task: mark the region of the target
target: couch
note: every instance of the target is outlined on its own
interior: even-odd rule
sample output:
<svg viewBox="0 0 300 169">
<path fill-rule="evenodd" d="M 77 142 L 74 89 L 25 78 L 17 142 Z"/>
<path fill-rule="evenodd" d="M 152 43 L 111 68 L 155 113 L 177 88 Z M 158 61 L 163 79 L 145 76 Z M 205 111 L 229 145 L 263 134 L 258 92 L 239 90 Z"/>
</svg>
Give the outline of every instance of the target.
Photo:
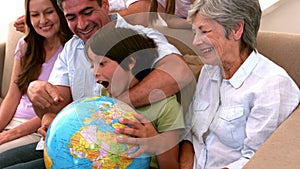
<svg viewBox="0 0 300 169">
<path fill-rule="evenodd" d="M 11 74 L 14 61 L 14 55 L 16 46 L 18 41 L 23 35 L 22 33 L 15 31 L 14 26 L 13 28 L 13 23 L 10 23 L 8 26 L 8 34 L 6 42 L 0 44 L 0 88 L 1 90 L 0 105 L 7 92 L 9 87 Z"/>
<path fill-rule="evenodd" d="M 298 158 L 298 154 L 300 154 L 300 108 L 298 107 L 292 114 L 270 137 L 262 146 L 244 168 L 248 169 L 287 168 L 300 168 L 300 161 Z M 263 54 L 270 59 L 284 68 L 296 82 L 299 87 L 300 85 L 300 34 L 294 34 L 259 31 L 257 49 Z M 194 73 L 196 82 L 202 64 L 197 56 L 198 51 L 192 44 L 193 35 L 191 30 L 182 29 L 172 29 L 164 27 L 156 27 L 159 31 L 165 34 L 169 41 L 177 47 L 182 53 L 185 59 Z M 0 105 L 2 100 L 5 96 L 9 87 L 11 71 L 13 66 L 14 55 L 13 56 L 17 41 L 22 35 L 21 33 L 15 31 L 11 23 L 8 28 L 9 29 L 8 34 L 7 41 L 3 43 L 0 43 L 0 88 L 1 92 Z M 184 89 L 180 94 L 192 93 L 194 88 L 194 83 Z"/>
</svg>

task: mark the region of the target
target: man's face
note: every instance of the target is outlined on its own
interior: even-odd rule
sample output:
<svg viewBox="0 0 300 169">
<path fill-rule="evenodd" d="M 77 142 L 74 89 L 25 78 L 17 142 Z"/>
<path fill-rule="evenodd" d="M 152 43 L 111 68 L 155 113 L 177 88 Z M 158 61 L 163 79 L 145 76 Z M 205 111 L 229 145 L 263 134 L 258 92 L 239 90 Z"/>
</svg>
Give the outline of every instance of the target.
<svg viewBox="0 0 300 169">
<path fill-rule="evenodd" d="M 96 0 L 64 0 L 62 3 L 62 7 L 69 26 L 69 27 L 73 33 L 79 37 L 85 42 L 99 29 L 103 26 L 110 22 L 108 15 L 109 10 L 108 9 L 108 0 L 103 0 L 102 7 L 100 7 Z"/>
</svg>

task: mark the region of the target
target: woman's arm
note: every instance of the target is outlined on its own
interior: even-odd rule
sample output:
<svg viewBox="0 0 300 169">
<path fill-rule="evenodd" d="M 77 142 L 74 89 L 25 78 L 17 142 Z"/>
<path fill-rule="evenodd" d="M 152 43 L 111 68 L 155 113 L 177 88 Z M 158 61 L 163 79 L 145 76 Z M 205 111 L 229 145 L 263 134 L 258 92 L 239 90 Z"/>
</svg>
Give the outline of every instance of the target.
<svg viewBox="0 0 300 169">
<path fill-rule="evenodd" d="M 179 163 L 179 153 L 178 138 L 179 134 L 178 131 L 174 130 L 175 131 L 168 131 L 163 133 L 166 134 L 163 138 L 162 142 L 157 144 L 166 144 L 167 145 L 162 147 L 160 148 L 164 151 L 161 153 L 156 154 L 157 161 L 160 169 L 178 169 L 180 168 Z M 167 144 L 170 145 L 175 145 L 173 148 L 169 149 L 169 145 L 168 147 Z M 151 146 L 155 146 L 157 145 L 153 145 Z M 160 147 L 159 145 L 158 147 Z"/>
<path fill-rule="evenodd" d="M 18 87 L 14 82 L 16 80 L 17 76 L 19 73 L 21 68 L 20 65 L 20 60 L 16 59 L 14 59 L 14 64 L 12 72 L 10 84 L 7 95 L 5 97 L 0 107 L 0 131 L 2 131 L 9 123 L 13 117 L 14 115 L 21 98 L 22 95 L 21 92 Z"/>
<path fill-rule="evenodd" d="M 194 151 L 192 143 L 186 140 L 185 140 L 180 143 L 180 149 L 179 156 L 180 168 L 183 169 L 193 169 L 194 157 Z"/>
<path fill-rule="evenodd" d="M 40 118 L 36 117 L 32 119 L 26 122 L 25 122 L 14 128 L 0 133 L 0 145 L 7 142 L 14 140 L 23 136 L 25 136 L 33 133 L 37 131 L 41 124 L 41 122 Z"/>
</svg>

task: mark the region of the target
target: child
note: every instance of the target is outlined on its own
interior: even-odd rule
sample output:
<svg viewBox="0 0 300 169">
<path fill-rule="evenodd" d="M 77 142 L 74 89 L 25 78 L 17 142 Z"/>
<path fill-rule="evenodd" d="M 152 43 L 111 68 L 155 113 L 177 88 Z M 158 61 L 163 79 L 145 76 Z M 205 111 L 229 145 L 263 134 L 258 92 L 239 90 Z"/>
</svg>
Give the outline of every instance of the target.
<svg viewBox="0 0 300 169">
<path fill-rule="evenodd" d="M 140 81 L 152 71 L 154 66 L 153 63 L 157 55 L 156 45 L 153 40 L 130 29 L 122 28 L 110 28 L 108 29 L 101 29 L 88 40 L 85 47 L 85 51 L 92 63 L 92 65 L 97 82 L 101 84 L 112 97 L 116 97 L 128 90 L 132 87 L 138 85 Z M 178 103 L 175 95 L 174 95 L 158 102 L 138 108 L 137 111 L 141 114 L 145 115 L 148 120 L 151 121 L 152 125 L 141 123 L 143 124 L 133 124 L 132 127 L 147 130 L 150 135 L 144 135 L 138 137 L 153 137 L 161 133 L 168 133 L 170 141 L 171 148 L 162 153 L 152 152 L 150 153 L 156 153 L 156 159 L 152 158 L 151 167 L 158 168 L 179 168 L 178 157 L 178 144 L 180 129 L 184 128 L 183 116 L 181 110 L 180 104 Z M 136 118 L 142 118 L 142 116 L 137 114 Z M 149 132 L 150 129 L 153 132 Z"/>
</svg>

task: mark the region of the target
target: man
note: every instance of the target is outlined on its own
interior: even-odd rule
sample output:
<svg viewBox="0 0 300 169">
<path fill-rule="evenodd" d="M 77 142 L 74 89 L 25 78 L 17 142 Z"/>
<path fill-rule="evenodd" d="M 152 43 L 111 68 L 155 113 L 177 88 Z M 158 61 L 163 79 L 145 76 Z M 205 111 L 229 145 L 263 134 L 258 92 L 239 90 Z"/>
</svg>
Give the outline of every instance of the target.
<svg viewBox="0 0 300 169">
<path fill-rule="evenodd" d="M 155 70 L 151 73 L 138 85 L 128 92 L 121 95 L 118 99 L 137 107 L 154 102 L 171 95 L 177 92 L 192 80 L 192 73 L 181 57 L 179 52 L 176 48 L 169 44 L 165 38 L 157 31 L 140 26 L 134 26 L 130 25 L 123 19 L 119 15 L 116 22 L 111 22 L 109 15 L 109 5 L 107 0 L 102 1 L 100 0 L 57 0 L 65 15 L 71 30 L 75 35 L 66 45 L 55 65 L 49 80 L 51 83 L 43 81 L 35 81 L 30 84 L 28 90 L 28 94 L 35 108 L 36 113 L 41 117 L 47 112 L 58 113 L 64 107 L 73 100 L 92 95 L 99 95 L 100 91 L 100 87 L 96 82 L 92 74 L 89 62 L 83 52 L 84 44 L 89 38 L 93 34 L 104 25 L 109 26 L 124 27 L 131 28 L 144 33 L 155 40 L 158 45 L 159 59 L 156 63 Z"/>
</svg>

